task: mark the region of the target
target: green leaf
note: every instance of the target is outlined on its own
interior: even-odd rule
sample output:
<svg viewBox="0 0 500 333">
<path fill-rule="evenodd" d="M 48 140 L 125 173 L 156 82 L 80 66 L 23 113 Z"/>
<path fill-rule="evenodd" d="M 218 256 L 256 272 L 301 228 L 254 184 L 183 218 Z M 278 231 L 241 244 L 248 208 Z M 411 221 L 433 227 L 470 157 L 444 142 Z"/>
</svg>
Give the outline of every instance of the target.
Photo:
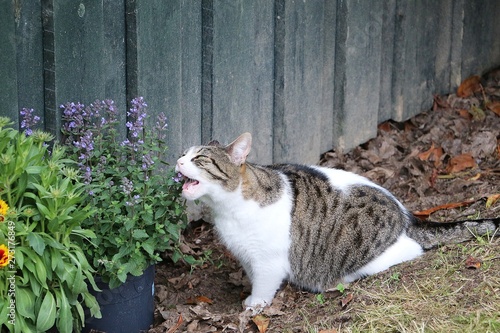
<svg viewBox="0 0 500 333">
<path fill-rule="evenodd" d="M 180 233 L 180 227 L 177 225 L 173 223 L 167 223 L 167 230 L 169 233 L 174 239 L 174 240 L 178 240 Z"/>
<path fill-rule="evenodd" d="M 20 251 L 16 251 L 15 256 L 16 262 L 19 267 L 20 270 L 23 270 L 24 264 L 24 254 Z"/>
<path fill-rule="evenodd" d="M 35 256 L 32 258 L 35 263 L 35 270 L 33 273 L 37 278 L 37 279 L 44 288 L 48 288 L 47 283 L 47 273 L 46 268 L 43 262 L 40 258 L 40 257 Z"/>
<path fill-rule="evenodd" d="M 73 319 L 70 305 L 66 296 L 64 292 L 64 288 L 60 288 L 60 295 L 58 295 L 59 310 L 57 318 L 56 327 L 60 333 L 73 333 Z"/>
<path fill-rule="evenodd" d="M 49 292 L 47 292 L 40 307 L 40 310 L 37 317 L 36 330 L 42 332 L 46 331 L 54 326 L 56 314 L 56 303 L 53 295 Z"/>
<path fill-rule="evenodd" d="M 34 307 L 35 301 L 35 296 L 32 291 L 27 288 L 16 288 L 16 308 L 19 314 L 30 319 L 35 320 L 35 311 Z"/>
<path fill-rule="evenodd" d="M 77 273 L 77 269 L 74 265 L 67 263 L 62 264 L 64 265 L 58 265 L 56 269 L 56 273 L 60 280 L 66 282 L 67 282 L 68 285 L 72 286 L 74 283 L 75 277 Z"/>
<path fill-rule="evenodd" d="M 145 231 L 140 229 L 135 229 L 132 234 L 134 239 L 141 239 L 148 238 L 149 236 Z"/>
<path fill-rule="evenodd" d="M 49 246 L 55 249 L 62 250 L 66 248 L 59 242 L 54 239 L 54 238 L 47 235 L 46 235 L 45 239 L 44 239 L 47 246 Z"/>
<path fill-rule="evenodd" d="M 25 170 L 26 170 L 26 173 L 31 174 L 38 174 L 42 171 L 44 167 L 35 165 L 31 165 L 33 166 L 27 166 Z"/>
<path fill-rule="evenodd" d="M 80 267 L 76 272 L 72 287 L 72 292 L 76 294 L 77 293 L 82 293 L 86 291 L 87 291 L 87 286 L 85 282 L 84 281 L 84 276 Z"/>
<path fill-rule="evenodd" d="M 60 251 L 57 250 L 59 249 L 50 248 L 51 258 L 51 270 L 54 271 L 55 271 L 56 267 L 61 263 L 62 259 Z"/>
<path fill-rule="evenodd" d="M 100 307 L 94 296 L 87 292 L 82 294 L 84 298 L 85 301 L 85 305 L 90 309 L 91 315 L 92 316 L 96 318 L 102 318 L 102 313 L 101 315 Z"/>
<path fill-rule="evenodd" d="M 83 326 L 85 323 L 85 316 L 84 311 L 82 306 L 79 301 L 78 303 L 75 304 L 78 314 L 79 319 L 80 317 L 80 324 Z"/>
<path fill-rule="evenodd" d="M 27 234 L 27 239 L 29 243 L 29 244 L 38 255 L 42 256 L 45 248 L 46 246 L 45 242 L 42 237 L 39 234 L 31 232 Z"/>
<path fill-rule="evenodd" d="M 94 231 L 87 229 L 74 229 L 76 230 L 72 230 L 71 234 L 73 235 L 77 235 L 86 238 L 96 238 L 96 235 Z"/>
<path fill-rule="evenodd" d="M 151 244 L 146 241 L 141 244 L 142 248 L 150 255 L 153 255 L 155 250 L 155 249 L 154 245 Z"/>
<path fill-rule="evenodd" d="M 42 214 L 44 216 L 50 219 L 54 218 L 54 217 L 49 211 L 47 207 L 38 202 L 37 201 L 36 205 L 39 210 Z"/>
<path fill-rule="evenodd" d="M 0 327 L 10 319 L 8 316 L 8 312 L 10 311 L 7 305 L 8 305 L 8 302 L 11 302 L 6 298 L 0 298 Z"/>
</svg>

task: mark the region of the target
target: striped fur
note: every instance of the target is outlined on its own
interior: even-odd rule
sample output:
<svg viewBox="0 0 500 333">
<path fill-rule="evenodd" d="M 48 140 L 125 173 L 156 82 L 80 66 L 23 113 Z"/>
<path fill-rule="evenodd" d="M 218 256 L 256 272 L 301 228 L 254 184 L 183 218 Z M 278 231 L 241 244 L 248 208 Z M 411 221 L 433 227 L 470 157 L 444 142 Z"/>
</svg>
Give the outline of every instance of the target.
<svg viewBox="0 0 500 333">
<path fill-rule="evenodd" d="M 200 199 L 212 208 L 214 215 L 215 227 L 221 239 L 243 266 L 252 284 L 252 294 L 244 301 L 247 308 L 269 304 L 283 280 L 287 279 L 297 285 L 308 290 L 319 291 L 334 287 L 340 281 L 349 281 L 384 270 L 393 265 L 417 257 L 426 249 L 437 245 L 442 242 L 461 241 L 472 238 L 467 226 L 483 233 L 490 232 L 498 228 L 498 221 L 484 223 L 470 222 L 439 227 L 419 223 L 388 191 L 364 178 L 346 171 L 310 166 L 287 164 L 264 166 L 249 163 L 245 161 L 251 146 L 251 137 L 249 133 L 244 133 L 227 147 L 216 145 L 192 147 L 178 160 L 176 167 L 187 179 L 183 187 L 183 196 L 190 200 Z"/>
</svg>

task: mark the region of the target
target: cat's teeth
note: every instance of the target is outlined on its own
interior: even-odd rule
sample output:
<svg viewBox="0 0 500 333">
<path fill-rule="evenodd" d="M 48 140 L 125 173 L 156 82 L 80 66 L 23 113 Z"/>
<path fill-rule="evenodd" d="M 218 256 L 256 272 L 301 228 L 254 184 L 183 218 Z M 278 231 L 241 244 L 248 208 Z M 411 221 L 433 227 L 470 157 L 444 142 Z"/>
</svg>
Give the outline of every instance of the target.
<svg viewBox="0 0 500 333">
<path fill-rule="evenodd" d="M 183 179 L 185 180 L 183 185 L 182 187 L 184 190 L 191 186 L 194 186 L 199 184 L 199 181 L 198 181 L 194 179 L 189 178 L 185 176 L 182 177 L 184 177 Z"/>
</svg>

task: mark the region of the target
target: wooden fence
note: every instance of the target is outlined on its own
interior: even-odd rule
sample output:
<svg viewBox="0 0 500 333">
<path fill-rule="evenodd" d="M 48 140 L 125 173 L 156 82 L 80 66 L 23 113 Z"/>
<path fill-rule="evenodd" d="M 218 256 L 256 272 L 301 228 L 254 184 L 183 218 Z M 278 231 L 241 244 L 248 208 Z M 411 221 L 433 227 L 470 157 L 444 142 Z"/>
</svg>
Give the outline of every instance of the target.
<svg viewBox="0 0 500 333">
<path fill-rule="evenodd" d="M 18 113 L 22 107 L 34 108 L 42 115 L 43 129 L 59 134 L 61 120 L 59 105 L 68 101 L 79 101 L 87 105 L 97 99 L 112 98 L 122 111 L 121 120 L 125 123 L 127 102 L 135 96 L 145 96 L 151 113 L 166 112 L 169 120 L 169 149 L 171 162 L 187 146 L 207 142 L 213 138 L 226 143 L 245 130 L 254 135 L 254 149 L 250 159 L 260 163 L 283 162 L 316 162 L 320 154 L 334 147 L 351 148 L 375 136 L 377 124 L 388 119 L 404 120 L 431 107 L 433 94 L 453 91 L 464 78 L 500 64 L 500 2 L 496 0 L 273 0 L 0 0 L 0 114 L 9 116 L 19 124 Z"/>
</svg>

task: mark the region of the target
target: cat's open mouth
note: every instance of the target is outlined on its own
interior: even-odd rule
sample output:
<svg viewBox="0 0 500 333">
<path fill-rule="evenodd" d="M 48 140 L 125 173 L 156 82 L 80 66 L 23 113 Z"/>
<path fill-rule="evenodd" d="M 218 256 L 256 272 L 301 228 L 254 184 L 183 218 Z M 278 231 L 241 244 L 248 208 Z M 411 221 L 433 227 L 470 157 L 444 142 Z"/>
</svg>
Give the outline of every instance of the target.
<svg viewBox="0 0 500 333">
<path fill-rule="evenodd" d="M 185 176 L 186 175 L 182 175 L 184 182 L 182 188 L 184 190 L 188 190 L 190 187 L 195 186 L 199 184 L 199 181 Z"/>
</svg>

